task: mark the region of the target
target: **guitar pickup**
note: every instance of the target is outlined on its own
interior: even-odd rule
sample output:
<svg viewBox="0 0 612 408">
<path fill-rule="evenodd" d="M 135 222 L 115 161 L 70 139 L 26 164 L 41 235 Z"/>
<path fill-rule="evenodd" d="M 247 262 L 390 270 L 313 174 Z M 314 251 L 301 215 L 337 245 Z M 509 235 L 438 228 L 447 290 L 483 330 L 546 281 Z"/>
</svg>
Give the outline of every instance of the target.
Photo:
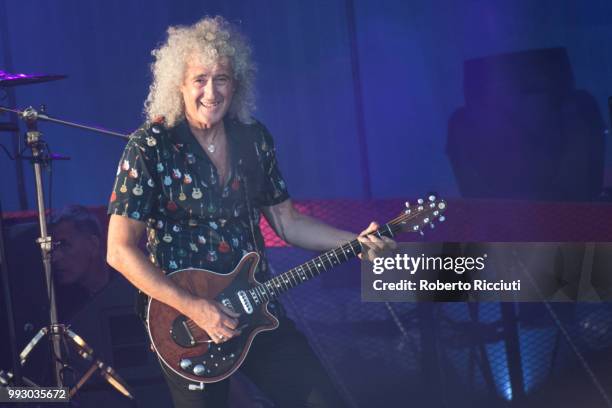
<svg viewBox="0 0 612 408">
<path fill-rule="evenodd" d="M 250 301 L 246 292 L 241 290 L 237 292 L 238 297 L 244 310 L 247 314 L 252 314 L 254 310 L 254 309 Z"/>
</svg>

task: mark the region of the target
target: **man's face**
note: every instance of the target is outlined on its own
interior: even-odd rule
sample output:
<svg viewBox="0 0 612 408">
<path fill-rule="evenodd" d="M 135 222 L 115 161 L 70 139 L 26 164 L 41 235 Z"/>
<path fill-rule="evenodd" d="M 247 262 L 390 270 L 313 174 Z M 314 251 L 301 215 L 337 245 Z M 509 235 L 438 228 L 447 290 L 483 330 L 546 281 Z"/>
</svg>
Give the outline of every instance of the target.
<svg viewBox="0 0 612 408">
<path fill-rule="evenodd" d="M 181 87 L 185 108 L 185 114 L 190 124 L 198 128 L 210 128 L 219 123 L 230 108 L 235 87 L 232 70 L 227 59 L 222 59 L 213 65 L 207 66 L 192 58 L 187 65 L 184 82 Z"/>
<path fill-rule="evenodd" d="M 94 235 L 79 231 L 71 221 L 63 221 L 52 227 L 51 234 L 54 242 L 59 243 L 54 249 L 52 255 L 53 274 L 59 283 L 65 285 L 79 282 L 89 273 L 93 273 L 92 266 L 92 262 L 99 258 L 99 239 Z"/>
</svg>

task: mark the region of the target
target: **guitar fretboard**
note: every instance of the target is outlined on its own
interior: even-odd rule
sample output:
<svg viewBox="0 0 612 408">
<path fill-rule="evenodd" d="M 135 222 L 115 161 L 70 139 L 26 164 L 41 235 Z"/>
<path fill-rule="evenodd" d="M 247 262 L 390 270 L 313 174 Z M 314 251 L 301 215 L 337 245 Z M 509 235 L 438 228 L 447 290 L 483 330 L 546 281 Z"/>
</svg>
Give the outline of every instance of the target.
<svg viewBox="0 0 612 408">
<path fill-rule="evenodd" d="M 361 243 L 356 239 L 341 246 L 326 252 L 311 260 L 254 287 L 251 290 L 256 292 L 258 296 L 268 301 L 276 298 L 281 294 L 309 280 L 338 265 L 358 256 L 362 251 Z M 386 236 L 392 238 L 397 232 L 401 230 L 403 222 L 398 221 L 394 222 L 392 221 L 384 225 L 377 230 L 373 234 L 379 237 Z"/>
</svg>

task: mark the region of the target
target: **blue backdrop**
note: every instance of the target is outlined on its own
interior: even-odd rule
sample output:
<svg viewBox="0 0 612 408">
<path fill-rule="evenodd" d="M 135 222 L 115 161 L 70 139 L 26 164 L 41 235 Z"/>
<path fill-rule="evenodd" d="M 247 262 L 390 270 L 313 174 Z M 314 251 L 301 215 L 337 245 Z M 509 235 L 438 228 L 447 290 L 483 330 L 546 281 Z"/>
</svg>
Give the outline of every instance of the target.
<svg viewBox="0 0 612 408">
<path fill-rule="evenodd" d="M 463 103 L 462 77 L 464 59 L 499 53 L 552 46 L 567 46 L 578 87 L 595 95 L 604 114 L 606 98 L 612 94 L 612 3 L 606 0 L 480 1 L 390 1 L 342 0 L 305 2 L 266 0 L 185 1 L 149 0 L 65 1 L 5 0 L 0 5 L 0 24 L 5 26 L 0 43 L 0 69 L 19 72 L 63 73 L 70 76 L 65 81 L 14 88 L 18 106 L 46 104 L 51 115 L 129 132 L 142 122 L 142 106 L 150 79 L 150 50 L 163 40 L 168 25 L 193 23 L 202 16 L 220 14 L 239 24 L 252 41 L 258 67 L 258 116 L 275 135 L 281 165 L 294 198 L 368 198 L 368 189 L 375 198 L 414 196 L 433 190 L 450 197 L 458 193 L 445 150 L 447 122 L 452 112 Z M 90 205 L 107 203 L 123 141 L 49 124 L 43 124 L 41 128 L 53 151 L 71 156 L 73 160 L 54 164 L 54 208 L 70 203 Z M 5 210 L 18 210 L 15 164 L 2 155 L 0 197 Z M 30 166 L 24 164 L 30 209 L 35 207 Z M 0 143 L 11 147 L 11 134 L 0 132 Z"/>
</svg>

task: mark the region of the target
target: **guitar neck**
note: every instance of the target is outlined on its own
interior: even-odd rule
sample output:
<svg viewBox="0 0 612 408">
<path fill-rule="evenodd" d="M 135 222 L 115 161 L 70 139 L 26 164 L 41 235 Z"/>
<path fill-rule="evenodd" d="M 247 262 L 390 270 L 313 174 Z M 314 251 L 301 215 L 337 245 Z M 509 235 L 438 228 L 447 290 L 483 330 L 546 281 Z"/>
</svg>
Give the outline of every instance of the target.
<svg viewBox="0 0 612 408">
<path fill-rule="evenodd" d="M 341 246 L 323 253 L 317 257 L 269 280 L 260 284 L 254 288 L 258 293 L 270 300 L 274 299 L 288 290 L 308 281 L 313 278 L 332 268 L 358 256 L 363 251 L 359 241 L 356 239 Z M 393 237 L 401 228 L 400 224 L 389 222 L 371 234 L 380 237 Z"/>
</svg>

